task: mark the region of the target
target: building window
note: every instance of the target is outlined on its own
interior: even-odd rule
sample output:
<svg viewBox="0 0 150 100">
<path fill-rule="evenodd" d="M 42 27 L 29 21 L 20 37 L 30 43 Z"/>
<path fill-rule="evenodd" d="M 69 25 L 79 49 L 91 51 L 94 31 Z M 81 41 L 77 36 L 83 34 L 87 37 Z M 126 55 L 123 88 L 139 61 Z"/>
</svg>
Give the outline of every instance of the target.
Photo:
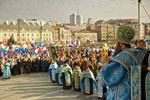
<svg viewBox="0 0 150 100">
<path fill-rule="evenodd" d="M 39 36 L 39 34 L 36 35 Z"/>
<path fill-rule="evenodd" d="M 34 36 L 33 33 L 32 36 Z"/>
<path fill-rule="evenodd" d="M 6 34 L 3 35 L 6 36 Z"/>
<path fill-rule="evenodd" d="M 29 34 L 26 35 L 29 36 Z"/>
<path fill-rule="evenodd" d="M 16 35 L 19 36 L 19 34 Z"/>
<path fill-rule="evenodd" d="M 48 35 L 49 34 L 45 35 L 48 36 Z"/>
<path fill-rule="evenodd" d="M 24 34 L 21 35 L 24 36 Z"/>
</svg>

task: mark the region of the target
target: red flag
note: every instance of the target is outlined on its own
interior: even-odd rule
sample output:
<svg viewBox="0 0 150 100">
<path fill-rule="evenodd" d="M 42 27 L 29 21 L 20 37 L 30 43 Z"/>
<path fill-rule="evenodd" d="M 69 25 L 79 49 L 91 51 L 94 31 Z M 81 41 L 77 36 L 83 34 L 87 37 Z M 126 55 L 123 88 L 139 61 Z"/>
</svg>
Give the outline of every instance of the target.
<svg viewBox="0 0 150 100">
<path fill-rule="evenodd" d="M 66 41 L 66 47 L 68 45 L 68 41 Z"/>
<path fill-rule="evenodd" d="M 96 40 L 94 40 L 94 44 L 96 44 Z"/>
<path fill-rule="evenodd" d="M 72 39 L 71 43 L 74 44 L 74 41 Z"/>
<path fill-rule="evenodd" d="M 60 45 L 62 45 L 62 41 L 60 41 Z"/>
<path fill-rule="evenodd" d="M 77 39 L 76 41 L 76 45 L 79 45 L 79 43 Z"/>
</svg>

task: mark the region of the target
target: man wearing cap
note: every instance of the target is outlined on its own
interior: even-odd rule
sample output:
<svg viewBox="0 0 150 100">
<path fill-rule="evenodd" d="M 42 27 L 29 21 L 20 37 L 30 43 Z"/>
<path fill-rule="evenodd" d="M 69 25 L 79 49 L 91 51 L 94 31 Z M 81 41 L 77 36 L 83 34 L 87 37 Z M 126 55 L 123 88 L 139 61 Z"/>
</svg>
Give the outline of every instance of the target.
<svg viewBox="0 0 150 100">
<path fill-rule="evenodd" d="M 133 69 L 137 69 L 137 71 L 140 69 L 141 62 L 142 62 L 147 51 L 148 50 L 142 49 L 144 48 L 128 49 L 131 48 L 130 44 L 135 35 L 135 32 L 131 27 L 127 26 L 120 26 L 117 33 L 117 38 L 118 46 L 120 47 L 121 51 L 113 58 L 110 60 L 107 56 L 103 61 L 104 65 L 105 64 L 103 68 L 102 66 L 101 72 L 100 70 L 102 77 L 102 86 L 104 87 L 108 86 L 107 99 L 108 100 L 141 100 L 140 95 L 140 89 L 137 88 L 140 88 L 140 81 L 137 82 L 139 83 L 134 84 L 135 79 L 140 79 L 140 73 L 135 73 L 136 71 Z M 133 93 L 134 90 L 138 90 L 137 91 Z M 132 88 L 135 87 L 134 89 Z M 140 67 L 138 67 L 139 65 Z M 139 87 L 136 87 L 137 86 Z"/>
</svg>

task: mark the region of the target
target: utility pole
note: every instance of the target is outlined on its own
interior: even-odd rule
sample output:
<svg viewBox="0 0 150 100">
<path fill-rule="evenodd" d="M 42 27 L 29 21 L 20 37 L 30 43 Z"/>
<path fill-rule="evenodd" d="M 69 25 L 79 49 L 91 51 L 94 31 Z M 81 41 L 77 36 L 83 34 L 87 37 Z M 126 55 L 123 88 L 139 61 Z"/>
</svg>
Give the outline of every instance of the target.
<svg viewBox="0 0 150 100">
<path fill-rule="evenodd" d="M 107 43 L 108 45 L 109 37 L 108 31 L 109 27 L 108 29 L 108 23 L 107 25 Z"/>
<path fill-rule="evenodd" d="M 138 39 L 140 39 L 140 33 L 141 35 L 140 28 L 140 8 L 141 0 L 138 0 L 138 35 L 139 33 L 138 37 L 139 35 Z"/>
<path fill-rule="evenodd" d="M 20 19 L 17 20 L 18 26 L 18 41 L 21 41 L 20 32 Z"/>
<path fill-rule="evenodd" d="M 113 30 L 114 40 L 115 42 L 115 28 L 116 28 L 113 24 Z"/>
<path fill-rule="evenodd" d="M 40 20 L 40 40 L 42 43 L 42 30 L 43 32 L 42 26 L 42 22 Z"/>
</svg>

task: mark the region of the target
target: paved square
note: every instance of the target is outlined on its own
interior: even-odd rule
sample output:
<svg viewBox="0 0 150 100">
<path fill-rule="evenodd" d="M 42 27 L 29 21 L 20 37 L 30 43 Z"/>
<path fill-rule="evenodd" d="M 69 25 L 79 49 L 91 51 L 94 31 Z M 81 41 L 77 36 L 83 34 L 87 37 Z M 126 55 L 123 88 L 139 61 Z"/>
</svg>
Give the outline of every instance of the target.
<svg viewBox="0 0 150 100">
<path fill-rule="evenodd" d="M 64 90 L 63 91 L 62 86 L 59 86 L 55 83 L 53 83 L 49 81 L 49 77 L 48 73 L 34 73 L 30 74 L 26 74 L 22 76 L 12 76 L 11 79 L 5 80 L 2 79 L 2 77 L 0 77 L 0 100 L 101 100 L 97 98 L 96 93 L 93 95 L 85 95 L 81 92 L 77 92 L 72 90 Z"/>
</svg>

